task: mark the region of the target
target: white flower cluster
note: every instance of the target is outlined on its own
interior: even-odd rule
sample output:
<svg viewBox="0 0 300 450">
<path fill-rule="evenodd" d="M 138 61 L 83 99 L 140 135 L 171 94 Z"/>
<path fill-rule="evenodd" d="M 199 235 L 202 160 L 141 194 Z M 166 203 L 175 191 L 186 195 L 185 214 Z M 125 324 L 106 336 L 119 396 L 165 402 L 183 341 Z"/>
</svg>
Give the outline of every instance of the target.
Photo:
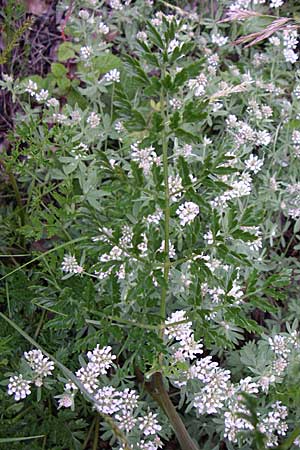
<svg viewBox="0 0 300 450">
<path fill-rule="evenodd" d="M 161 158 L 157 155 L 153 146 L 148 147 L 141 149 L 139 148 L 139 144 L 138 142 L 131 145 L 132 155 L 131 153 L 132 160 L 138 163 L 139 169 L 140 167 L 143 171 L 145 175 L 149 175 L 151 169 L 153 165 L 153 164 L 160 165 L 161 163 Z"/>
<path fill-rule="evenodd" d="M 137 429 L 146 437 L 150 439 L 149 441 L 141 440 L 145 443 L 145 447 L 139 448 L 147 448 L 146 445 L 155 450 L 161 447 L 161 442 L 157 434 L 162 428 L 157 419 L 157 415 L 149 411 L 144 415 L 138 417 L 137 408 L 140 408 L 138 394 L 134 390 L 127 388 L 123 390 L 119 390 L 112 386 L 108 385 L 102 387 L 98 386 L 100 382 L 99 377 L 102 375 L 106 375 L 112 366 L 116 356 L 111 353 L 112 348 L 108 346 L 101 348 L 97 345 L 92 351 L 87 352 L 87 357 L 89 361 L 85 366 L 80 368 L 75 374 L 84 387 L 93 397 L 95 409 L 101 413 L 112 416 L 116 422 L 117 426 L 127 434 L 133 431 L 136 437 Z M 68 382 L 65 386 L 64 393 L 58 397 L 59 408 L 63 407 L 68 408 L 74 406 L 74 397 L 78 389 L 73 382 Z M 24 396 L 23 391 L 29 388 L 28 382 L 21 379 L 15 381 L 15 384 L 19 383 L 20 391 Z"/>
<path fill-rule="evenodd" d="M 14 400 L 18 401 L 25 398 L 29 395 L 31 394 L 30 386 L 31 382 L 30 380 L 23 379 L 23 378 L 22 374 L 18 375 L 15 375 L 9 378 L 8 391 L 8 395 L 14 395 Z"/>
<path fill-rule="evenodd" d="M 176 341 L 172 348 L 174 359 L 178 361 L 190 360 L 195 358 L 197 354 L 203 353 L 202 347 L 203 347 L 202 343 L 195 341 L 192 326 L 192 322 L 187 320 L 185 311 L 180 310 L 171 314 L 171 316 L 166 320 L 165 325 L 165 335 L 169 340 L 174 339 Z M 176 322 L 184 322 L 178 324 Z"/>
<path fill-rule="evenodd" d="M 154 212 L 155 213 L 149 214 L 149 215 L 145 217 L 145 221 L 147 225 L 152 225 L 150 224 L 158 225 L 163 217 L 163 211 L 160 209 L 159 209 Z"/>
<path fill-rule="evenodd" d="M 211 362 L 211 357 L 207 357 L 196 362 L 195 366 L 190 368 L 190 374 L 196 379 L 200 380 L 205 386 L 196 394 L 194 399 L 193 404 L 199 414 L 212 414 L 217 413 L 220 409 L 224 407 L 225 402 L 228 397 L 230 385 L 229 381 L 231 376 L 230 371 L 226 370 L 220 368 L 217 363 Z"/>
<path fill-rule="evenodd" d="M 259 105 L 256 100 L 250 100 L 248 103 L 247 113 L 251 116 L 249 117 L 254 117 L 255 119 L 260 121 L 265 119 L 266 120 L 271 118 L 273 114 L 273 112 L 272 108 L 268 105 Z"/>
<path fill-rule="evenodd" d="M 24 379 L 22 374 L 12 376 L 9 380 L 8 389 L 8 395 L 14 395 L 14 399 L 17 401 L 24 399 L 27 396 L 31 394 L 30 385 L 33 381 L 37 387 L 41 387 L 43 384 L 43 378 L 52 375 L 54 368 L 54 363 L 48 359 L 50 358 L 44 356 L 40 350 L 33 349 L 28 352 L 24 352 L 24 357 L 30 367 L 32 371 L 32 376 L 30 380 Z"/>
<path fill-rule="evenodd" d="M 120 81 L 120 72 L 116 69 L 112 69 L 112 70 L 105 74 L 103 78 L 105 81 L 110 83 L 113 82 L 119 83 Z"/>
<path fill-rule="evenodd" d="M 268 448 L 277 446 L 279 442 L 278 441 L 279 436 L 285 436 L 288 429 L 288 426 L 285 420 L 287 418 L 288 412 L 286 407 L 282 405 L 280 401 L 278 401 L 270 406 L 271 410 L 265 417 L 260 418 L 258 426 L 259 431 L 265 435 L 267 439 L 265 444 Z"/>
<path fill-rule="evenodd" d="M 53 369 L 54 371 L 54 362 L 50 361 L 48 357 L 45 357 L 41 351 L 35 349 L 28 352 L 24 352 L 24 357 L 33 371 L 34 373 L 34 382 L 36 386 L 41 387 L 43 383 L 42 379 L 52 374 Z"/>
<path fill-rule="evenodd" d="M 174 176 L 170 175 L 168 178 L 169 191 L 170 199 L 173 203 L 174 202 L 178 201 L 181 197 L 183 192 L 182 180 L 180 176 L 178 174 Z"/>
<path fill-rule="evenodd" d="M 96 128 L 99 124 L 101 119 L 99 115 L 95 112 L 91 112 L 88 117 L 87 120 L 87 124 L 92 128 Z"/>
<path fill-rule="evenodd" d="M 225 192 L 211 201 L 211 206 L 214 208 L 221 208 L 223 209 L 227 207 L 228 201 L 245 196 L 249 195 L 251 193 L 252 185 L 252 181 L 251 176 L 247 173 L 242 173 L 239 178 L 230 183 L 232 189 Z"/>
<path fill-rule="evenodd" d="M 226 44 L 228 41 L 228 37 L 223 36 L 221 33 L 215 32 L 217 33 L 212 33 L 211 38 L 212 43 L 215 44 L 220 47 L 226 45 Z"/>
<path fill-rule="evenodd" d="M 87 356 L 89 360 L 88 364 L 85 366 L 80 368 L 76 373 L 76 375 L 82 383 L 85 388 L 89 393 L 93 393 L 98 387 L 99 380 L 98 379 L 101 374 L 106 374 L 108 370 L 111 366 L 116 356 L 111 354 L 111 346 L 104 347 L 100 349 L 98 344 L 97 346 L 92 352 L 88 352 Z"/>
<path fill-rule="evenodd" d="M 245 160 L 245 166 L 247 170 L 254 172 L 252 173 L 257 174 L 262 168 L 263 164 L 263 160 L 259 160 L 258 156 L 251 154 L 249 158 L 250 159 Z"/>
<path fill-rule="evenodd" d="M 88 61 L 92 55 L 93 52 L 91 47 L 89 46 L 84 46 L 80 48 L 80 58 L 84 61 Z"/>
<path fill-rule="evenodd" d="M 48 90 L 44 89 L 41 89 L 39 92 L 38 89 L 37 83 L 32 81 L 33 80 L 28 80 L 28 82 L 25 88 L 25 92 L 28 92 L 31 96 L 35 98 L 37 102 L 41 103 L 46 101 L 48 99 L 49 95 L 49 94 Z M 53 101 L 58 100 L 54 99 L 50 99 Z"/>
<path fill-rule="evenodd" d="M 258 131 L 253 130 L 250 125 L 243 121 L 238 121 L 236 116 L 231 114 L 226 120 L 226 122 L 229 131 L 233 133 L 235 144 L 239 147 L 243 145 L 248 143 L 252 143 L 257 146 L 262 145 L 267 145 L 271 142 L 271 138 L 270 134 L 266 130 Z"/>
<path fill-rule="evenodd" d="M 291 27 L 286 29 L 283 32 L 283 42 L 284 48 L 283 53 L 286 61 L 292 63 L 290 64 L 294 64 L 298 59 L 298 55 L 295 50 L 296 50 L 298 44 L 297 31 L 295 28 Z"/>
<path fill-rule="evenodd" d="M 188 80 L 188 88 L 192 90 L 194 93 L 195 97 L 199 97 L 204 95 L 207 84 L 207 78 L 205 74 L 204 73 L 200 73 L 196 78 Z"/>
<path fill-rule="evenodd" d="M 109 28 L 104 22 L 100 21 L 98 24 L 98 25 L 97 29 L 98 33 L 105 35 L 109 33 Z"/>
<path fill-rule="evenodd" d="M 187 224 L 189 224 L 195 219 L 198 214 L 199 216 L 199 207 L 196 203 L 192 202 L 186 202 L 181 205 L 180 205 L 176 211 L 176 214 L 179 216 L 181 225 L 184 226 Z"/>
<path fill-rule="evenodd" d="M 79 274 L 83 272 L 83 267 L 79 265 L 77 261 L 75 256 L 71 255 L 65 255 L 61 266 L 62 271 L 71 274 Z"/>
</svg>

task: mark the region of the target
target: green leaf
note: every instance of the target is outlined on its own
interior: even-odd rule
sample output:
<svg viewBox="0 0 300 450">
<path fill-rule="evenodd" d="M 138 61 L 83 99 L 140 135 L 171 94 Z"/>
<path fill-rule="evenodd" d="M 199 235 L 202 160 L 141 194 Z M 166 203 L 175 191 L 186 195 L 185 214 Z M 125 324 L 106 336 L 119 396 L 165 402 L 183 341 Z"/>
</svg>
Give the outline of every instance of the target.
<svg viewBox="0 0 300 450">
<path fill-rule="evenodd" d="M 66 67 L 62 64 L 58 63 L 52 63 L 51 66 L 51 70 L 55 77 L 60 78 L 65 77 L 68 71 Z"/>
<path fill-rule="evenodd" d="M 195 77 L 200 74 L 198 73 L 200 72 L 203 65 L 203 59 L 199 59 L 201 60 L 192 63 L 186 67 L 184 67 L 181 71 L 176 74 L 173 85 L 175 88 L 179 88 L 181 86 L 188 80 L 191 78 Z"/>
<path fill-rule="evenodd" d="M 59 46 L 58 51 L 58 61 L 66 61 L 75 57 L 75 52 L 73 46 L 74 45 L 70 42 L 64 42 Z"/>
<path fill-rule="evenodd" d="M 30 440 L 42 438 L 46 435 L 38 435 L 36 436 L 19 437 L 13 438 L 0 438 L 0 443 L 4 443 L 17 442 Z"/>
<path fill-rule="evenodd" d="M 265 312 L 276 313 L 277 309 L 276 306 L 273 305 L 268 301 L 260 297 L 250 297 L 250 304 Z"/>
<path fill-rule="evenodd" d="M 207 117 L 207 113 L 208 112 L 204 111 L 205 106 L 205 102 L 198 102 L 192 101 L 185 105 L 183 116 L 183 121 L 186 123 L 190 123 L 203 120 Z"/>
<path fill-rule="evenodd" d="M 121 67 L 121 62 L 120 58 L 110 53 L 106 53 L 106 54 L 98 56 L 94 58 L 93 59 L 93 64 L 94 68 L 98 71 L 99 74 L 104 74 L 108 72 L 113 69 L 116 69 Z"/>
</svg>

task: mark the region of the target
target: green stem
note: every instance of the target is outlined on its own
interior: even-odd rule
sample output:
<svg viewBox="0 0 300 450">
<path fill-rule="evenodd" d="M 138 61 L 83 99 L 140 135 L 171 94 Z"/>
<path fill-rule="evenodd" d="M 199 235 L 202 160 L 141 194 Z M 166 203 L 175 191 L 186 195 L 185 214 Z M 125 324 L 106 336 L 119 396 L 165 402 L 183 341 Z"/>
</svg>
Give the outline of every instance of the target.
<svg viewBox="0 0 300 450">
<path fill-rule="evenodd" d="M 100 419 L 98 415 L 97 414 L 95 421 L 94 434 L 94 438 L 92 450 L 97 450 L 98 448 L 99 437 Z"/>
<path fill-rule="evenodd" d="M 166 317 L 166 306 L 168 286 L 169 272 L 170 268 L 169 247 L 170 225 L 170 199 L 169 186 L 168 159 L 168 142 L 167 131 L 164 125 L 162 132 L 162 141 L 163 163 L 164 185 L 165 202 L 164 217 L 165 221 L 164 230 L 164 239 L 165 237 L 164 249 L 165 255 L 163 271 L 164 275 L 164 286 L 162 287 L 161 296 L 160 315 L 164 324 Z M 162 87 L 160 97 L 160 103 L 162 119 L 164 124 L 166 123 L 165 104 L 164 88 Z M 161 336 L 163 338 L 164 328 L 162 325 L 161 332 Z M 162 75 L 164 78 L 164 68 L 162 71 Z"/>
<path fill-rule="evenodd" d="M 38 339 L 37 338 L 41 330 L 46 313 L 46 310 L 43 310 L 41 316 L 41 317 L 36 330 L 34 334 L 34 339 Z"/>
<path fill-rule="evenodd" d="M 13 173 L 8 169 L 6 169 L 8 176 L 14 192 L 16 200 L 19 210 L 19 215 L 22 227 L 23 226 L 24 226 L 26 222 L 26 217 L 24 209 L 24 205 L 23 205 L 21 196 L 16 179 Z"/>
<path fill-rule="evenodd" d="M 160 404 L 162 408 L 167 416 L 174 431 L 178 440 L 182 450 L 199 450 L 197 444 L 193 441 L 175 407 L 169 397 L 168 393 L 164 386 L 162 374 L 158 372 L 153 375 L 153 379 L 155 388 L 155 396 L 159 397 Z"/>
<path fill-rule="evenodd" d="M 154 373 L 151 378 L 151 382 L 146 382 L 142 373 L 138 368 L 135 368 L 135 372 L 138 382 L 142 384 L 146 390 L 157 403 L 166 415 L 167 416 L 177 438 L 179 443 L 182 450 L 199 450 L 197 444 L 193 441 L 188 432 L 183 422 L 171 400 L 167 391 L 164 386 L 162 374 L 158 372 Z"/>
<path fill-rule="evenodd" d="M 96 421 L 96 417 L 95 416 L 90 427 L 87 435 L 83 444 L 82 449 L 83 450 L 85 450 L 90 440 L 91 435 L 95 425 Z"/>
</svg>

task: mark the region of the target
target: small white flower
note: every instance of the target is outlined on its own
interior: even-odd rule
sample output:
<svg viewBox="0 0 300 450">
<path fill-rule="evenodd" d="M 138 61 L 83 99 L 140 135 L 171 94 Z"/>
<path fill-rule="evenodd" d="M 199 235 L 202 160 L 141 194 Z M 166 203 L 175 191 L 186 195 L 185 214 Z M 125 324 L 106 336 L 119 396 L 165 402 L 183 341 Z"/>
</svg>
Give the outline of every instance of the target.
<svg viewBox="0 0 300 450">
<path fill-rule="evenodd" d="M 23 379 L 23 377 L 20 373 L 20 375 L 17 375 L 10 377 L 8 387 L 8 395 L 14 395 L 14 400 L 18 401 L 25 398 L 29 395 L 31 394 L 30 385 L 31 381 Z"/>
<path fill-rule="evenodd" d="M 284 3 L 284 0 L 271 0 L 270 5 L 269 4 L 270 8 L 277 8 L 281 7 Z"/>
<path fill-rule="evenodd" d="M 66 393 L 65 393 L 59 398 L 58 405 L 58 409 L 63 408 L 61 407 L 68 408 L 72 407 L 74 399 L 73 400 L 73 395 Z"/>
<path fill-rule="evenodd" d="M 87 356 L 90 362 L 92 362 L 95 366 L 98 373 L 99 370 L 99 373 L 103 374 L 107 374 L 108 369 L 112 366 L 112 361 L 116 359 L 116 356 L 112 354 L 111 353 L 112 348 L 110 346 L 106 346 L 100 349 L 98 344 L 93 350 L 93 351 L 88 351 Z"/>
<path fill-rule="evenodd" d="M 79 11 L 78 15 L 80 18 L 84 20 L 88 20 L 90 16 L 89 17 L 89 12 L 86 10 L 83 9 Z"/>
<path fill-rule="evenodd" d="M 154 435 L 159 431 L 161 431 L 162 427 L 161 427 L 156 419 L 157 415 L 158 414 L 154 414 L 150 411 L 147 415 L 139 419 L 140 424 L 138 428 L 142 431 L 145 436 Z"/>
<path fill-rule="evenodd" d="M 59 101 L 55 98 L 51 98 L 47 100 L 46 105 L 49 107 L 58 107 L 60 105 Z"/>
<path fill-rule="evenodd" d="M 13 83 L 13 80 L 14 82 L 13 76 L 3 73 L 2 76 L 3 80 L 8 83 Z"/>
<path fill-rule="evenodd" d="M 263 165 L 263 160 L 259 160 L 258 156 L 251 154 L 249 158 L 245 161 L 245 165 L 247 169 L 251 171 L 255 174 L 257 174 L 261 169 Z"/>
<path fill-rule="evenodd" d="M 26 85 L 25 91 L 29 93 L 31 95 L 35 95 L 36 92 L 38 88 L 37 83 L 32 81 L 33 80 L 28 80 L 27 87 Z"/>
<path fill-rule="evenodd" d="M 80 55 L 81 59 L 86 60 L 87 60 L 91 57 L 92 53 L 92 48 L 89 46 L 84 46 L 80 48 Z"/>
<path fill-rule="evenodd" d="M 224 46 L 228 41 L 228 37 L 225 37 L 223 36 L 219 33 L 212 33 L 211 37 L 212 43 L 213 43 L 219 46 Z"/>
<path fill-rule="evenodd" d="M 185 202 L 184 204 L 180 205 L 176 212 L 180 219 L 180 224 L 183 226 L 192 222 L 199 213 L 199 206 L 193 202 Z"/>
<path fill-rule="evenodd" d="M 104 80 L 107 82 L 114 82 L 119 83 L 120 81 L 120 72 L 116 69 L 112 69 L 112 70 L 105 74 L 104 76 Z"/>
<path fill-rule="evenodd" d="M 91 128 L 95 128 L 99 125 L 100 121 L 100 117 L 99 114 L 95 113 L 96 112 L 91 112 L 87 119 L 87 123 L 89 124 Z"/>
<path fill-rule="evenodd" d="M 28 352 L 24 352 L 24 356 L 33 371 L 37 374 L 39 380 L 35 382 L 35 384 L 41 386 L 42 384 L 42 378 L 46 377 L 52 374 L 52 372 L 54 369 L 54 364 L 53 362 L 49 360 L 49 358 L 44 356 L 42 352 L 39 350 L 35 349 Z"/>
<path fill-rule="evenodd" d="M 79 265 L 75 257 L 71 255 L 65 255 L 63 259 L 62 265 L 61 267 L 63 272 L 75 274 L 78 274 L 83 272 L 83 268 Z"/>
</svg>

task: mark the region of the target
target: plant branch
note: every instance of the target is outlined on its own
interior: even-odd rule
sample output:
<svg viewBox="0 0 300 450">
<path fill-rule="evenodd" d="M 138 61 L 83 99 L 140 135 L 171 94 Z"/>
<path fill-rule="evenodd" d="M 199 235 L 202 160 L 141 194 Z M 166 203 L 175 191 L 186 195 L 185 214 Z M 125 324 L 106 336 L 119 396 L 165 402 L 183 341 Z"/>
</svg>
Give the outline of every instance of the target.
<svg viewBox="0 0 300 450">
<path fill-rule="evenodd" d="M 179 442 L 180 446 L 182 450 L 199 450 L 198 446 L 191 437 L 188 432 L 183 422 L 171 400 L 167 391 L 164 386 L 162 374 L 159 371 L 153 374 L 150 381 L 146 382 L 142 373 L 137 367 L 135 373 L 138 381 L 143 384 L 146 390 L 151 396 L 158 404 L 168 418 L 170 423 Z"/>
</svg>

